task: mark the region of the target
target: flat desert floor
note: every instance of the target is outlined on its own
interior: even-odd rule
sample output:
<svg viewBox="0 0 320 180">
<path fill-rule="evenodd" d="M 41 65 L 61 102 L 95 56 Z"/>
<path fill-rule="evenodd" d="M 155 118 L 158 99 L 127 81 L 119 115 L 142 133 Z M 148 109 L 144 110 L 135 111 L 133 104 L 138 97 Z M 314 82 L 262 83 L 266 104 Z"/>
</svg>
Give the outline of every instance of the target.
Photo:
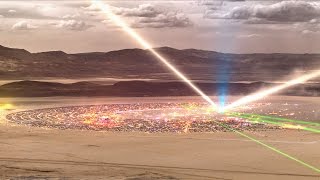
<svg viewBox="0 0 320 180">
<path fill-rule="evenodd" d="M 66 130 L 32 127 L 8 123 L 5 118 L 9 112 L 2 112 L 0 124 L 0 179 L 115 179 L 206 179 L 316 179 L 320 179 L 320 174 L 303 163 L 309 164 L 320 169 L 320 138 L 319 134 L 307 131 L 287 129 L 245 132 L 247 134 L 302 161 L 298 162 L 271 150 L 257 143 L 231 132 L 199 133 L 154 133 L 90 131 L 84 130 Z M 19 99 L 1 99 L 15 105 L 15 111 L 74 105 L 116 103 L 123 103 L 140 101 L 147 102 L 154 102 L 154 98 L 97 98 L 93 99 L 79 98 L 39 98 L 35 100 L 30 98 L 21 98 Z M 283 97 L 283 101 L 301 103 L 307 102 L 319 106 L 320 98 Z M 175 98 L 159 98 L 159 102 L 175 101 Z M 279 97 L 270 98 L 270 102 L 282 101 Z M 193 98 L 177 98 L 181 101 L 189 101 Z M 303 113 L 311 109 L 302 109 Z M 311 121 L 316 121 L 314 116 Z"/>
</svg>

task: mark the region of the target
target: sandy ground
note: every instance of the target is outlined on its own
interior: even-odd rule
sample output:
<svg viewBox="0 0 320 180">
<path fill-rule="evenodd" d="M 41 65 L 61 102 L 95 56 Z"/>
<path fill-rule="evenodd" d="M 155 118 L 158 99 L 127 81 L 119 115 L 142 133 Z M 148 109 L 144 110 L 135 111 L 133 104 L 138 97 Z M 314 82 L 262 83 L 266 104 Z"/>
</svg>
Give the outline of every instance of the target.
<svg viewBox="0 0 320 180">
<path fill-rule="evenodd" d="M 1 123 L 0 128 L 0 179 L 105 179 L 215 179 L 316 179 L 320 179 L 320 174 L 301 164 L 234 133 L 170 134 L 120 133 L 68 130 L 62 130 L 15 126 L 11 124 Z M 248 134 L 301 160 L 320 169 L 320 134 L 297 130 L 280 130 L 278 131 L 246 132 Z"/>
</svg>

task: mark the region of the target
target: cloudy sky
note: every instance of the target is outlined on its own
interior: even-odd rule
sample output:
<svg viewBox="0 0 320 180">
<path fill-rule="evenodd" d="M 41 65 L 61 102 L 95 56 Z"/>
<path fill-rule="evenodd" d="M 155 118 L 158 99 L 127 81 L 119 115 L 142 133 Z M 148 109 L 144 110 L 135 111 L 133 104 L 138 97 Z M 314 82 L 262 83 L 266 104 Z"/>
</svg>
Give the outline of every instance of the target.
<svg viewBox="0 0 320 180">
<path fill-rule="evenodd" d="M 134 0 L 128 1 L 116 0 L 118 1 L 104 1 L 112 7 L 113 12 L 125 20 L 133 28 L 156 47 L 163 46 L 169 46 L 181 49 L 190 48 L 213 50 L 223 52 L 244 53 L 269 52 L 310 53 L 320 53 L 320 1 L 279 1 L 263 0 L 259 1 L 231 0 L 227 1 L 207 0 L 178 0 L 138 1 Z M 107 51 L 128 48 L 141 48 L 138 44 L 133 41 L 107 18 L 104 14 L 98 11 L 90 4 L 90 0 L 86 1 L 19 1 L 15 0 L 5 1 L 1 0 L 0 5 L 0 44 L 6 46 L 26 49 L 32 52 L 55 50 L 62 50 L 69 53 L 99 51 Z"/>
</svg>

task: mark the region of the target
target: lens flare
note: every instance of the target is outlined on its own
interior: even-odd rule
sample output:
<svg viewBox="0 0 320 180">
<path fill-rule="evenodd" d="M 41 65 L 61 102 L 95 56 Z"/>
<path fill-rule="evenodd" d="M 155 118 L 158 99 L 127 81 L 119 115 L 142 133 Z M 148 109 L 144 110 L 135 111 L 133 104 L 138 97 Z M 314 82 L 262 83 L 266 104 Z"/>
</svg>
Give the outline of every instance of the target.
<svg viewBox="0 0 320 180">
<path fill-rule="evenodd" d="M 217 107 L 215 103 L 203 92 L 197 87 L 183 74 L 176 68 L 166 59 L 153 49 L 150 43 L 149 43 L 145 40 L 135 31 L 127 25 L 125 21 L 124 21 L 116 15 L 114 14 L 110 8 L 110 6 L 104 3 L 99 0 L 92 0 L 92 4 L 102 10 L 102 12 L 106 14 L 110 20 L 111 20 L 117 25 L 122 28 L 122 30 L 129 34 L 132 38 L 138 42 L 142 47 L 147 49 L 165 65 L 178 77 L 184 81 L 187 84 L 197 93 L 205 100 L 209 103 L 215 108 Z"/>
<path fill-rule="evenodd" d="M 219 82 L 217 90 L 219 102 L 219 113 L 225 106 L 226 101 L 227 103 L 227 99 L 229 84 L 230 79 L 231 65 L 231 61 L 225 60 L 221 61 L 218 61 L 216 71 L 219 73 L 217 74 L 218 82 Z"/>
<path fill-rule="evenodd" d="M 289 81 L 281 85 L 265 90 L 255 93 L 251 95 L 246 96 L 232 103 L 224 108 L 223 107 L 223 111 L 226 111 L 234 108 L 240 106 L 256 101 L 264 98 L 270 95 L 278 92 L 282 90 L 298 84 L 303 83 L 309 80 L 320 76 L 320 70 L 318 70 L 314 72 L 300 77 Z"/>
</svg>

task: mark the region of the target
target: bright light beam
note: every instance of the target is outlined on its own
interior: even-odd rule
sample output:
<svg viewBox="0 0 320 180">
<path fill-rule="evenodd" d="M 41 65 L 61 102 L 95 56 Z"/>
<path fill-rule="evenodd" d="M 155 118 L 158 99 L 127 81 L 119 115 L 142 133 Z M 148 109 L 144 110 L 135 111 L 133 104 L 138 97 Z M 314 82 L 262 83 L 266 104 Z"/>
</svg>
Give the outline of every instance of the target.
<svg viewBox="0 0 320 180">
<path fill-rule="evenodd" d="M 208 102 L 215 108 L 217 108 L 216 104 L 205 94 L 199 89 L 186 77 L 172 65 L 167 60 L 154 50 L 150 44 L 146 41 L 136 32 L 132 29 L 121 19 L 112 12 L 110 8 L 107 4 L 105 4 L 99 0 L 92 0 L 92 4 L 98 7 L 105 13 L 106 13 L 111 20 L 116 24 L 119 26 L 133 38 L 142 46 L 147 49 L 152 53 L 163 63 L 180 78 L 184 81 L 204 99 Z M 295 158 L 284 153 L 255 139 L 228 126 L 224 124 L 214 121 L 215 122 L 235 132 L 240 135 L 249 139 L 278 153 L 283 155 L 288 158 L 297 162 L 319 173 L 320 171 L 320 170 Z"/>
<path fill-rule="evenodd" d="M 181 79 L 187 84 L 197 93 L 205 100 L 213 106 L 213 108 L 216 108 L 217 106 L 208 96 L 197 87 L 183 74 L 177 69 L 166 59 L 153 49 L 150 43 L 149 43 L 145 40 L 135 31 L 127 25 L 125 21 L 124 21 L 112 12 L 109 5 L 106 4 L 99 0 L 92 0 L 92 4 L 102 10 L 108 17 L 110 19 L 117 25 L 122 28 L 122 30 L 126 32 L 143 47 L 148 50 L 155 56 L 173 72 L 175 73 L 175 75 Z"/>
<path fill-rule="evenodd" d="M 232 103 L 224 108 L 223 107 L 223 111 L 226 111 L 242 105 L 243 105 L 259 100 L 265 97 L 278 92 L 282 90 L 298 84 L 303 83 L 309 80 L 317 77 L 320 76 L 320 70 L 317 70 L 317 71 L 300 77 L 296 79 L 291 80 L 281 85 L 273 87 L 269 89 L 258 92 L 251 95 L 246 96 Z"/>
</svg>

